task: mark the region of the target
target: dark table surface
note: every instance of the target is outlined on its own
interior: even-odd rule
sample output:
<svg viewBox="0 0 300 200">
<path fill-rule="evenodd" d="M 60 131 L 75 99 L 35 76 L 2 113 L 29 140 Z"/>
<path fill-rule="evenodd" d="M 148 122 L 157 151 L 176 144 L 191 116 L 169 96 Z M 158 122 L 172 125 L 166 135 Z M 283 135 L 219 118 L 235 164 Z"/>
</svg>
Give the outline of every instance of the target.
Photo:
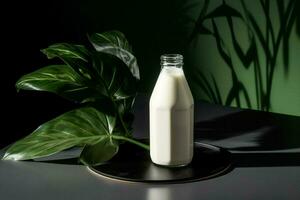
<svg viewBox="0 0 300 200">
<path fill-rule="evenodd" d="M 54 162 L 10 161 L 0 161 L 0 200 L 13 199 L 65 199 L 103 199 L 107 200 L 114 199 L 164 200 L 179 199 L 270 199 L 291 199 L 300 200 L 300 117 L 231 108 L 201 102 L 197 102 L 195 106 L 195 141 L 207 143 L 227 148 L 232 154 L 234 168 L 229 172 L 219 177 L 197 182 L 178 184 L 148 184 L 119 181 L 99 176 L 88 170 L 86 166 Z M 148 119 L 148 100 L 140 97 L 135 106 L 135 113 L 134 132 L 137 137 L 143 138 L 148 137 L 149 132 Z M 70 150 L 48 158 L 48 160 L 68 158 L 78 154 L 79 150 Z"/>
</svg>

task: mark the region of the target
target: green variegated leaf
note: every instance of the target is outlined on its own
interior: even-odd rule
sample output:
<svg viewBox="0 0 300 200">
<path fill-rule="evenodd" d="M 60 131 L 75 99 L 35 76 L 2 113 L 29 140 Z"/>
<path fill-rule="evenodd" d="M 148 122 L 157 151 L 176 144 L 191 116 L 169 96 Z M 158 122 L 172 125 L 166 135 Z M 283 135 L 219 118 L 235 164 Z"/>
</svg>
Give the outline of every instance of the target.
<svg viewBox="0 0 300 200">
<path fill-rule="evenodd" d="M 50 47 L 40 50 L 50 59 L 57 57 L 69 58 L 78 59 L 82 60 L 87 62 L 89 53 L 87 49 L 84 46 L 80 45 L 76 45 L 65 43 L 58 43 L 48 46 Z"/>
<path fill-rule="evenodd" d="M 16 86 L 17 89 L 46 91 L 50 92 L 55 93 L 61 96 L 74 101 L 83 102 L 95 100 L 103 97 L 95 85 L 92 85 L 89 80 L 87 80 L 74 71 L 72 68 L 66 65 L 52 65 L 40 69 L 31 73 L 27 74 L 23 76 L 17 81 Z"/>
<path fill-rule="evenodd" d="M 80 108 L 66 113 L 43 124 L 32 133 L 26 137 L 18 141 L 8 149 L 3 159 L 10 160 L 24 160 L 37 158 L 51 155 L 74 146 L 85 146 L 80 157 L 81 162 L 87 165 L 96 165 L 106 161 L 113 157 L 118 151 L 118 145 L 126 141 L 130 142 L 149 150 L 149 146 L 133 139 L 131 126 L 133 118 L 130 112 L 137 92 L 137 83 L 139 76 L 138 68 L 135 57 L 133 55 L 129 44 L 122 33 L 114 31 L 102 34 L 97 34 L 89 39 L 96 41 L 93 45 L 97 48 L 89 51 L 83 46 L 64 43 L 56 44 L 50 46 L 42 51 L 49 59 L 59 57 L 66 65 L 53 65 L 45 67 L 23 76 L 17 81 L 16 85 L 17 89 L 46 91 L 54 93 L 71 100 L 82 103 L 86 103 L 86 107 Z"/>
<path fill-rule="evenodd" d="M 132 49 L 123 33 L 122 33 L 118 31 L 108 31 L 110 32 L 101 33 L 97 33 L 90 36 L 89 39 L 92 44 L 97 51 L 112 55 L 117 57 L 123 61 L 127 66 L 130 70 L 132 74 L 136 79 L 140 79 L 139 70 L 139 69 L 136 58 L 135 57 L 132 53 Z"/>
<path fill-rule="evenodd" d="M 92 145 L 97 144 L 97 148 L 102 148 L 103 153 L 96 158 L 102 162 L 104 158 L 107 159 L 111 158 L 104 153 L 112 155 L 110 151 L 114 149 L 116 144 L 111 143 L 114 148 L 110 147 L 108 143 L 102 146 L 98 144 L 111 138 L 115 125 L 115 117 L 106 115 L 91 107 L 84 107 L 66 113 L 42 125 L 31 134 L 23 139 L 20 140 L 11 146 L 7 151 L 3 158 L 7 160 L 21 160 L 32 159 L 50 155 L 71 147 L 79 145 Z"/>
<path fill-rule="evenodd" d="M 92 35 L 91 39 L 95 36 L 99 44 L 108 44 L 113 45 L 117 47 L 121 48 L 131 53 L 132 53 L 132 49 L 124 34 L 118 31 L 106 31 L 108 32 L 100 33 L 96 33 Z"/>
<path fill-rule="evenodd" d="M 112 99 L 115 100 L 123 99 L 131 97 L 135 95 L 137 91 L 136 87 L 137 81 L 132 75 L 129 70 L 123 62 L 119 59 L 111 55 L 99 52 L 97 52 L 92 55 L 93 62 L 92 66 L 96 72 L 99 79 L 98 81 L 106 88 L 106 95 Z"/>
<path fill-rule="evenodd" d="M 86 145 L 83 150 L 80 156 L 80 160 L 83 164 L 88 165 L 98 165 L 110 159 L 116 154 L 117 154 L 119 146 L 118 147 L 117 141 L 115 141 L 108 137 L 106 137 L 102 139 L 97 143 L 93 145 Z"/>
<path fill-rule="evenodd" d="M 56 57 L 60 58 L 63 62 L 71 67 L 79 74 L 84 77 L 88 79 L 92 79 L 93 77 L 93 73 L 90 69 L 88 63 L 90 58 L 90 54 L 89 52 L 84 46 L 65 43 L 57 43 L 59 44 L 55 44 L 51 45 L 47 48 L 41 50 L 49 59 L 56 58 Z"/>
<path fill-rule="evenodd" d="M 117 57 L 107 53 L 103 52 L 97 52 L 95 51 L 89 52 L 82 46 L 78 45 L 74 45 L 63 43 L 52 45 L 42 51 L 50 58 L 58 57 L 63 60 L 66 64 L 74 69 L 83 79 L 87 79 L 86 83 L 86 87 L 91 88 L 98 91 L 99 95 L 105 96 L 111 99 L 123 99 L 135 95 L 136 91 L 136 81 L 134 77 L 130 72 L 130 70 L 125 63 Z M 119 44 L 123 48 L 129 50 L 129 44 L 125 38 L 124 43 Z M 96 99 L 92 97 L 92 98 L 86 99 L 86 101 L 93 101 Z M 121 37 L 121 32 L 118 36 Z"/>
</svg>

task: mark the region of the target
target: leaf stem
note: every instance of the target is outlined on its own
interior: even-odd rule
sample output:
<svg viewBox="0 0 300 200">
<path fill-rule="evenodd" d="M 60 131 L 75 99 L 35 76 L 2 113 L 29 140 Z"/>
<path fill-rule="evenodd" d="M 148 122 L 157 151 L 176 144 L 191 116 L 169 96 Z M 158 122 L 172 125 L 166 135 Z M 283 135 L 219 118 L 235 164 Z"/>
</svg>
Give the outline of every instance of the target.
<svg viewBox="0 0 300 200">
<path fill-rule="evenodd" d="M 115 135 L 110 136 L 114 139 L 119 140 L 123 140 L 134 144 L 145 149 L 149 151 L 150 149 L 149 145 L 142 143 L 138 141 L 124 136 L 116 135 Z"/>
<path fill-rule="evenodd" d="M 117 111 L 118 115 L 121 123 L 125 131 L 126 136 L 130 136 L 131 135 L 128 130 L 124 121 L 123 122 L 123 118 L 118 110 Z"/>
<path fill-rule="evenodd" d="M 124 122 L 120 112 L 119 113 L 118 107 L 115 102 L 113 98 L 110 98 L 112 102 L 117 113 L 117 115 L 125 132 L 126 137 L 127 136 L 131 136 L 131 135 L 127 129 L 125 122 Z"/>
</svg>

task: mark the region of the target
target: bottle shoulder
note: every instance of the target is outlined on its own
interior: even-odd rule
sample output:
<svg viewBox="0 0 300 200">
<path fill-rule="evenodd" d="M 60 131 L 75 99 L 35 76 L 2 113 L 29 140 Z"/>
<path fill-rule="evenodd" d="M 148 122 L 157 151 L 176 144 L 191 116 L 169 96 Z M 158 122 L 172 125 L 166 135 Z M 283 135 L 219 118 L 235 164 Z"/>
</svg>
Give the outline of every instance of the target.
<svg viewBox="0 0 300 200">
<path fill-rule="evenodd" d="M 171 108 L 186 109 L 191 107 L 194 103 L 192 94 L 183 73 L 179 75 L 177 73 L 176 76 L 175 76 L 167 74 L 163 74 L 166 72 L 161 72 L 153 90 L 151 96 L 150 101 L 150 105 L 162 108 Z"/>
</svg>

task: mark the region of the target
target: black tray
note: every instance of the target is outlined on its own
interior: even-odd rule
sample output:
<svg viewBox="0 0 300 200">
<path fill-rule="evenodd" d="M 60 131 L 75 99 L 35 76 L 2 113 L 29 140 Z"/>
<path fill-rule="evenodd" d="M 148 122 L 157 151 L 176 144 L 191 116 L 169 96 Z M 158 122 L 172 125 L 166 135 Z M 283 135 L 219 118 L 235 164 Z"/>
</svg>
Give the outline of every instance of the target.
<svg viewBox="0 0 300 200">
<path fill-rule="evenodd" d="M 151 183 L 176 183 L 198 181 L 207 179 L 219 176 L 228 172 L 231 170 L 231 157 L 229 152 L 222 148 L 207 144 L 196 142 L 194 146 L 194 156 L 192 162 L 188 165 L 184 167 L 172 168 L 164 167 L 153 164 L 150 159 L 149 152 L 141 148 L 131 144 L 126 144 L 120 145 L 120 151 L 113 159 L 101 165 L 88 168 L 97 174 L 107 177 L 120 180 L 127 181 Z"/>
</svg>

